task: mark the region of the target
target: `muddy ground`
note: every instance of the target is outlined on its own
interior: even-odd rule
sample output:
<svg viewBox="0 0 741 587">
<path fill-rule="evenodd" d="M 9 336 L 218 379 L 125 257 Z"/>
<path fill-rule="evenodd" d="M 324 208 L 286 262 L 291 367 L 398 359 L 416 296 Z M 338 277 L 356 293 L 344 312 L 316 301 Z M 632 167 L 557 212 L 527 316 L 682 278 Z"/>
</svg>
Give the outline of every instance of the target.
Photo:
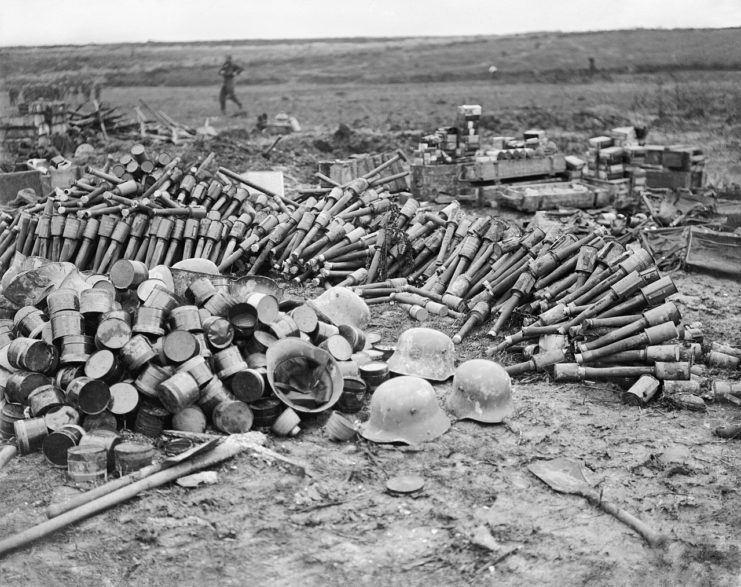
<svg viewBox="0 0 741 587">
<path fill-rule="evenodd" d="M 313 475 L 246 453 L 218 467 L 218 484 L 187 489 L 172 485 L 148 493 L 0 559 L 0 585 L 52 585 L 105 586 L 140 585 L 495 585 L 545 584 L 554 585 L 738 585 L 741 578 L 738 442 L 715 438 L 713 428 L 738 416 L 738 408 L 712 403 L 706 413 L 676 410 L 660 401 L 644 409 L 622 405 L 617 387 L 610 384 L 553 384 L 544 374 L 517 379 L 514 388 L 515 415 L 509 426 L 458 422 L 437 441 L 415 447 L 375 445 L 362 440 L 341 444 L 330 442 L 323 430 L 326 415 L 306 420 L 297 439 L 268 438 L 268 447 L 309 464 Z M 306 127 L 329 137 L 339 122 L 346 122 L 375 148 L 412 144 L 407 129 L 429 129 L 452 120 L 456 104 L 479 101 L 495 115 L 490 135 L 498 122 L 508 133 L 541 123 L 572 153 L 605 122 L 615 125 L 653 107 L 657 91 L 634 82 L 601 86 L 420 86 L 336 88 L 333 92 L 300 89 L 290 96 L 254 87 L 250 113 L 285 109 L 297 114 Z M 44 520 L 44 507 L 74 492 L 61 471 L 50 468 L 39 453 L 16 459 L 0 471 L 0 539 Z M 675 273 L 685 323 L 701 320 L 707 339 L 741 345 L 741 290 L 738 283 L 711 275 Z M 578 497 L 556 494 L 527 471 L 530 461 L 564 455 L 584 462 L 603 495 L 670 538 L 663 548 L 651 548 L 632 530 Z M 695 140 L 707 143 L 712 178 L 737 183 L 740 146 L 737 119 L 657 119 L 657 137 L 671 141 Z M 320 151 L 311 139 L 290 138 L 270 162 L 262 162 L 245 123 L 215 120 L 217 128 L 229 127 L 233 143 L 220 147 L 234 164 L 280 166 L 289 174 L 289 186 L 306 179 Z M 189 94 L 166 89 L 112 89 L 114 101 L 131 106 L 138 94 L 187 124 L 199 125 L 216 104 L 212 90 L 197 88 Z M 418 325 L 393 306 L 372 306 L 372 327 L 391 345 L 403 329 Z M 392 496 L 384 488 L 388 477 L 411 472 L 425 477 L 424 490 L 412 496 Z M 488 343 L 483 330 L 460 345 L 458 362 L 481 356 Z M 452 320 L 440 319 L 427 323 L 452 335 L 456 327 Z M 349 146 L 333 148 L 327 158 L 349 154 Z M 441 401 L 450 390 L 449 383 L 435 386 Z M 724 90 L 723 81 L 707 87 L 710 95 Z M 564 130 L 581 121 L 578 133 Z M 356 418 L 367 418 L 367 406 Z"/>
</svg>

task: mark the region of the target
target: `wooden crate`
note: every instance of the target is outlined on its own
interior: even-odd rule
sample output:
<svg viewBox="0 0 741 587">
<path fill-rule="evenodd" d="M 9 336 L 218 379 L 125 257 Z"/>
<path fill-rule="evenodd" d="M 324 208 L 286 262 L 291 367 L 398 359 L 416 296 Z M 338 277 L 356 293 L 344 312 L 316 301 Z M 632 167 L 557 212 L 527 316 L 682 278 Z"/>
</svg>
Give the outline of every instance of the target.
<svg viewBox="0 0 741 587">
<path fill-rule="evenodd" d="M 564 208 L 590 209 L 599 208 L 609 205 L 614 201 L 615 195 L 606 190 L 592 188 L 580 183 L 574 182 L 570 183 L 551 182 L 547 183 L 501 186 L 493 186 L 486 188 L 482 188 L 482 199 L 490 201 L 494 201 L 501 205 L 525 212 L 535 212 L 541 210 L 554 210 Z"/>
<path fill-rule="evenodd" d="M 448 197 L 454 198 L 458 196 L 461 186 L 458 176 L 460 171 L 458 164 L 422 165 L 414 163 L 411 167 L 411 192 L 414 197 L 420 200 L 429 200 L 434 201 Z"/>
<path fill-rule="evenodd" d="M 501 181 L 531 177 L 553 176 L 567 171 L 565 157 L 559 154 L 539 158 L 502 160 L 482 159 L 464 165 L 461 177 L 464 180 L 474 182 Z"/>
<path fill-rule="evenodd" d="M 367 173 L 395 156 L 397 152 L 388 152 L 377 154 L 363 154 L 344 160 L 322 161 L 318 163 L 319 172 L 329 177 L 340 184 L 344 184 Z M 403 191 L 409 191 L 410 187 L 408 177 L 404 177 L 384 185 L 385 189 L 392 193 Z M 405 162 L 397 161 L 381 173 L 382 177 L 392 175 L 405 171 Z"/>
<path fill-rule="evenodd" d="M 732 276 L 737 279 L 741 279 L 741 235 L 704 230 L 693 227 L 690 231 L 685 262 L 685 267 L 689 269 L 697 269 L 710 272 L 717 272 Z"/>
</svg>

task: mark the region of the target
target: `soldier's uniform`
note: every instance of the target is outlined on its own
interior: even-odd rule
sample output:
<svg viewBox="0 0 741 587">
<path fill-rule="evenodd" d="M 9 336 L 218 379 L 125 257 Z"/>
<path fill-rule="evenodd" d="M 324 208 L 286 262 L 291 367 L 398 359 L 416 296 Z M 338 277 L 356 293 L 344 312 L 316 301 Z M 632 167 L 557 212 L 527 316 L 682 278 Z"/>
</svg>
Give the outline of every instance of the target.
<svg viewBox="0 0 741 587">
<path fill-rule="evenodd" d="M 232 62 L 231 57 L 227 57 L 225 62 L 220 69 L 219 72 L 223 79 L 219 97 L 222 114 L 226 114 L 226 101 L 229 99 L 236 103 L 241 110 L 242 105 L 236 96 L 234 91 L 235 85 L 235 77 L 244 70 L 240 67 Z"/>
</svg>

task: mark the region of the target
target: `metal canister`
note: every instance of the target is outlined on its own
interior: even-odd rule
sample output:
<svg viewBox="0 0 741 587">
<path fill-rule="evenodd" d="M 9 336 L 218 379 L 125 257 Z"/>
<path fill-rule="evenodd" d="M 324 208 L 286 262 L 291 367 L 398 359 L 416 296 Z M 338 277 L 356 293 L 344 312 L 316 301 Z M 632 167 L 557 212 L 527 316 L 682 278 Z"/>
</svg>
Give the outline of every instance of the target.
<svg viewBox="0 0 741 587">
<path fill-rule="evenodd" d="M 81 415 L 74 407 L 67 405 L 63 405 L 49 411 L 43 416 L 48 429 L 51 431 L 57 430 L 63 426 L 72 424 L 75 425 L 79 425 L 81 421 Z"/>
<path fill-rule="evenodd" d="M 27 400 L 32 416 L 37 417 L 43 417 L 47 412 L 56 407 L 63 405 L 65 401 L 65 397 L 61 390 L 51 383 L 37 388 L 28 395 Z"/>
<path fill-rule="evenodd" d="M 264 376 L 261 372 L 250 368 L 246 368 L 239 371 L 231 376 L 227 382 L 230 390 L 238 400 L 248 403 L 256 401 L 263 397 L 266 391 L 266 385 Z"/>
<path fill-rule="evenodd" d="M 174 414 L 195 403 L 199 398 L 199 386 L 195 379 L 187 372 L 182 371 L 176 373 L 172 376 L 159 384 L 158 391 L 158 396 L 162 404 L 169 412 Z"/>
<path fill-rule="evenodd" d="M 207 359 L 212 358 L 213 354 L 208 344 L 205 336 L 203 332 L 192 332 L 192 334 L 198 343 L 199 350 L 198 354 L 203 357 Z"/>
<path fill-rule="evenodd" d="M 362 409 L 367 391 L 367 386 L 364 380 L 358 377 L 345 377 L 343 381 L 343 391 L 336 405 L 337 409 L 344 413 L 356 413 Z"/>
<path fill-rule="evenodd" d="M 325 425 L 325 429 L 330 439 L 336 441 L 344 441 L 352 439 L 357 433 L 357 428 L 350 420 L 338 412 L 332 412 Z"/>
<path fill-rule="evenodd" d="M 84 376 L 84 365 L 78 364 L 75 364 L 63 367 L 57 371 L 55 378 L 55 384 L 66 393 L 67 387 L 72 380 L 79 377 Z"/>
<path fill-rule="evenodd" d="M 156 437 L 160 435 L 170 417 L 170 413 L 163 408 L 149 402 L 142 402 L 139 407 L 136 418 L 134 430 L 142 434 L 152 437 Z"/>
<path fill-rule="evenodd" d="M 25 404 L 27 405 L 27 398 L 33 391 L 40 387 L 51 383 L 51 379 L 47 376 L 40 373 L 19 370 L 12 373 L 8 376 L 5 386 L 5 394 L 10 402 Z"/>
<path fill-rule="evenodd" d="M 231 306 L 228 311 L 228 320 L 234 328 L 236 334 L 240 337 L 245 338 L 253 333 L 257 325 L 258 321 L 256 312 L 254 308 L 248 304 L 244 303 L 236 303 Z"/>
<path fill-rule="evenodd" d="M 141 394 L 150 398 L 158 398 L 157 389 L 160 383 L 171 377 L 172 373 L 169 369 L 150 363 L 142 369 L 134 383 L 134 385 Z"/>
<path fill-rule="evenodd" d="M 88 432 L 104 430 L 115 433 L 118 428 L 118 422 L 116 417 L 108 411 L 107 411 L 94 415 L 85 415 L 82 422 L 83 428 Z"/>
<path fill-rule="evenodd" d="M 157 355 L 149 341 L 144 335 L 135 335 L 122 348 L 119 355 L 123 364 L 132 374 L 135 373 L 147 363 L 156 357 Z"/>
<path fill-rule="evenodd" d="M 253 413 L 253 428 L 271 427 L 282 411 L 285 406 L 276 397 L 266 397 L 251 403 L 250 407 Z"/>
<path fill-rule="evenodd" d="M 269 294 L 256 292 L 249 295 L 246 300 L 246 304 L 253 308 L 254 314 L 262 324 L 268 324 L 273 322 L 279 318 L 279 306 L 276 298 Z"/>
<path fill-rule="evenodd" d="M 130 312 L 119 307 L 118 309 L 114 309 L 104 314 L 100 318 L 100 320 L 116 319 L 121 320 L 125 322 L 130 326 L 132 326 L 132 318 Z"/>
<path fill-rule="evenodd" d="M 67 424 L 57 429 L 49 434 L 43 439 L 42 446 L 42 451 L 48 462 L 55 467 L 67 468 L 67 453 L 68 449 L 78 445 L 85 432 L 80 426 L 73 424 Z"/>
<path fill-rule="evenodd" d="M 139 403 L 139 393 L 134 385 L 129 382 L 117 382 L 110 386 L 109 392 L 111 400 L 108 409 L 114 415 L 120 417 L 124 417 L 133 413 L 136 409 Z"/>
<path fill-rule="evenodd" d="M 381 361 L 387 361 L 396 350 L 394 346 L 387 345 L 375 344 L 372 350 L 374 350 L 381 353 Z"/>
<path fill-rule="evenodd" d="M 300 332 L 297 323 L 287 314 L 280 314 L 278 318 L 266 326 L 269 330 L 277 339 L 281 339 L 291 337 L 298 337 Z"/>
<path fill-rule="evenodd" d="M 80 446 L 99 446 L 105 449 L 106 453 L 106 463 L 108 471 L 113 471 L 114 467 L 114 451 L 116 446 L 121 442 L 121 438 L 116 431 L 105 429 L 97 429 L 85 435 L 80 441 Z"/>
<path fill-rule="evenodd" d="M 233 345 L 214 353 L 214 367 L 217 375 L 220 379 L 225 380 L 239 371 L 248 368 L 238 348 Z"/>
<path fill-rule="evenodd" d="M 79 363 L 85 363 L 95 350 L 94 340 L 92 336 L 82 335 L 70 335 L 62 338 L 61 343 L 61 352 L 59 361 L 61 365 L 69 365 Z"/>
<path fill-rule="evenodd" d="M 172 420 L 173 429 L 186 432 L 201 433 L 205 430 L 207 421 L 204 413 L 202 409 L 196 405 L 192 405 L 173 415 Z"/>
<path fill-rule="evenodd" d="M 190 374 L 196 381 L 199 387 L 203 387 L 210 382 L 214 375 L 209 364 L 202 356 L 198 355 L 193 357 L 180 365 L 180 369 Z"/>
<path fill-rule="evenodd" d="M 177 299 L 173 294 L 165 288 L 158 285 L 155 285 L 149 295 L 144 302 L 143 307 L 156 309 L 161 311 L 166 314 L 178 307 L 179 303 Z"/>
<path fill-rule="evenodd" d="M 110 270 L 110 279 L 112 284 L 118 289 L 136 289 L 140 283 L 148 278 L 149 271 L 145 263 L 138 261 L 123 259 L 114 263 Z"/>
<path fill-rule="evenodd" d="M 203 277 L 195 280 L 191 283 L 187 290 L 188 293 L 193 299 L 197 305 L 201 306 L 218 293 L 218 291 L 209 278 Z"/>
<path fill-rule="evenodd" d="M 212 415 L 212 420 L 215 427 L 219 430 L 227 434 L 234 434 L 248 432 L 252 427 L 254 418 L 251 410 L 247 404 L 237 400 L 220 402 L 214 409 Z"/>
<path fill-rule="evenodd" d="M 218 350 L 223 349 L 231 345 L 235 335 L 234 328 L 229 320 L 219 316 L 210 316 L 202 322 L 202 327 L 206 340 L 211 347 Z"/>
<path fill-rule="evenodd" d="M 162 353 L 167 360 L 172 363 L 182 363 L 197 355 L 200 349 L 200 346 L 193 333 L 183 330 L 174 330 L 161 339 L 162 343 Z"/>
<path fill-rule="evenodd" d="M 73 379 L 66 388 L 66 400 L 72 405 L 78 408 L 83 414 L 90 415 L 96 415 L 105 411 L 111 403 L 111 395 L 109 386 L 103 381 L 86 376 Z"/>
<path fill-rule="evenodd" d="M 113 309 L 114 297 L 109 290 L 97 288 L 89 288 L 80 293 L 79 311 L 87 318 L 94 318 L 107 313 Z"/>
<path fill-rule="evenodd" d="M 79 298 L 76 290 L 69 288 L 60 288 L 49 293 L 46 299 L 47 307 L 50 316 L 62 311 L 80 311 L 80 298 Z"/>
<path fill-rule="evenodd" d="M 4 347 L 10 344 L 15 337 L 12 325 L 2 324 L 4 325 L 0 325 L 0 348 Z"/>
<path fill-rule="evenodd" d="M 350 360 L 353 352 L 351 344 L 347 340 L 346 338 L 340 335 L 333 335 L 328 338 L 318 345 L 318 347 L 326 351 L 338 361 L 345 361 Z"/>
<path fill-rule="evenodd" d="M 15 436 L 14 423 L 19 420 L 24 420 L 26 417 L 25 412 L 26 408 L 23 404 L 11 402 L 3 404 L 0 408 L 0 438 L 7 439 Z"/>
<path fill-rule="evenodd" d="M 362 351 L 365 347 L 366 343 L 366 337 L 363 331 L 348 324 L 343 324 L 338 327 L 339 333 L 342 336 L 349 342 L 354 352 Z"/>
<path fill-rule="evenodd" d="M 360 366 L 359 369 L 361 377 L 366 383 L 369 389 L 372 390 L 385 381 L 389 375 L 388 365 L 384 362 L 378 361 L 373 361 Z"/>
<path fill-rule="evenodd" d="M 18 310 L 14 318 L 14 322 L 16 333 L 19 337 L 25 337 L 33 339 L 39 338 L 44 327 L 47 323 L 45 315 L 38 308 L 31 306 L 26 306 Z"/>
<path fill-rule="evenodd" d="M 176 308 L 170 311 L 169 318 L 170 325 L 173 330 L 178 330 L 194 332 L 202 331 L 203 327 L 201 321 L 201 317 L 197 307 L 192 305 L 184 305 Z"/>
<path fill-rule="evenodd" d="M 164 313 L 161 309 L 149 307 L 140 307 L 137 313 L 136 321 L 133 327 L 133 332 L 140 334 L 149 334 L 155 336 L 163 336 L 165 332 L 162 326 L 164 322 Z"/>
<path fill-rule="evenodd" d="M 97 351 L 91 355 L 85 364 L 84 368 L 86 376 L 103 381 L 109 384 L 113 383 L 119 380 L 123 372 L 123 368 L 115 354 L 109 350 L 105 349 Z"/>
<path fill-rule="evenodd" d="M 267 356 L 263 353 L 250 353 L 245 356 L 245 360 L 247 364 L 250 369 L 255 369 L 259 370 L 267 368 Z"/>
<path fill-rule="evenodd" d="M 13 433 L 17 440 L 19 450 L 22 454 L 26 454 L 40 450 L 44 439 L 48 434 L 48 429 L 42 417 L 37 417 L 29 419 L 16 419 L 13 424 L 14 431 Z"/>
<path fill-rule="evenodd" d="M 318 324 L 318 318 L 315 311 L 305 304 L 302 304 L 293 309 L 289 313 L 290 315 L 296 323 L 301 332 L 311 335 L 316 331 Z"/>
<path fill-rule="evenodd" d="M 70 447 L 67 452 L 67 466 L 68 476 L 71 481 L 77 483 L 97 483 L 104 482 L 107 477 L 107 454 L 104 447 L 96 445 L 79 446 Z"/>
<path fill-rule="evenodd" d="M 316 331 L 312 334 L 312 339 L 316 345 L 331 336 L 339 334 L 339 329 L 335 325 L 329 324 L 325 322 L 319 321 L 317 325 Z"/>
<path fill-rule="evenodd" d="M 31 338 L 24 337 L 13 340 L 8 347 L 8 361 L 13 368 L 42 373 L 46 373 L 54 371 L 58 363 L 58 353 L 54 347 L 40 340 L 35 340 Z"/>
<path fill-rule="evenodd" d="M 83 316 L 79 311 L 69 310 L 64 310 L 52 314 L 51 323 L 53 342 L 56 343 L 60 342 L 63 337 L 68 336 L 80 336 L 85 334 L 85 322 Z"/>
<path fill-rule="evenodd" d="M 153 446 L 148 444 L 136 442 L 120 442 L 114 449 L 114 471 L 119 476 L 123 476 L 132 473 L 152 464 L 155 452 Z"/>
<path fill-rule="evenodd" d="M 209 418 L 216 406 L 223 402 L 236 399 L 227 389 L 219 378 L 214 376 L 209 383 L 202 388 L 199 395 L 198 404 L 203 410 Z"/>
<path fill-rule="evenodd" d="M 233 303 L 233 299 L 226 293 L 222 292 L 218 292 L 214 295 L 203 304 L 203 306 L 211 315 L 216 316 L 226 317 L 230 307 Z"/>
</svg>

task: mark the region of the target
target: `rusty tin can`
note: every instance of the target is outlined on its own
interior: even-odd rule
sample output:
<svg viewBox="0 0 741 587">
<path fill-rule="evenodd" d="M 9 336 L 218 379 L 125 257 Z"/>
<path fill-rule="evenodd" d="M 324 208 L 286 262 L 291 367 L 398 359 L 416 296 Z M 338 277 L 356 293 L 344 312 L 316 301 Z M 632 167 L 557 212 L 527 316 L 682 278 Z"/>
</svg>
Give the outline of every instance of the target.
<svg viewBox="0 0 741 587">
<path fill-rule="evenodd" d="M 160 435 L 170 418 L 170 413 L 165 409 L 149 402 L 142 402 L 139 407 L 136 418 L 134 430 L 145 435 L 152 437 L 156 437 Z"/>
<path fill-rule="evenodd" d="M 81 415 L 74 407 L 67 405 L 63 405 L 49 411 L 43 416 L 48 429 L 52 431 L 56 430 L 63 426 L 72 424 L 75 425 L 79 425 L 81 421 Z"/>
<path fill-rule="evenodd" d="M 80 298 L 79 298 L 76 290 L 68 288 L 61 288 L 53 291 L 46 297 L 47 309 L 50 316 L 62 311 L 80 311 Z"/>
<path fill-rule="evenodd" d="M 67 468 L 67 453 L 68 449 L 78 445 L 85 432 L 80 426 L 73 424 L 67 424 L 60 427 L 46 436 L 43 440 L 42 445 L 42 451 L 48 462 L 53 466 L 63 468 Z"/>
<path fill-rule="evenodd" d="M 234 338 L 235 332 L 231 322 L 223 317 L 215 316 L 210 316 L 202 322 L 203 333 L 209 345 L 214 349 L 218 350 L 223 349 L 231 345 Z"/>
<path fill-rule="evenodd" d="M 154 447 L 148 444 L 137 442 L 120 442 L 114 449 L 114 471 L 119 476 L 124 476 L 139 470 L 152 464 L 155 452 Z"/>
<path fill-rule="evenodd" d="M 113 309 L 114 297 L 109 290 L 97 288 L 90 288 L 80 292 L 80 300 L 79 309 L 83 316 L 93 318 L 108 313 Z"/>
<path fill-rule="evenodd" d="M 52 372 L 56 369 L 58 362 L 58 353 L 55 347 L 46 343 L 46 342 L 29 338 L 16 338 L 8 347 L 8 360 L 11 366 L 17 369 L 22 369 L 42 373 Z"/>
<path fill-rule="evenodd" d="M 82 335 L 70 335 L 62 338 L 61 343 L 61 352 L 59 361 L 61 365 L 67 365 L 85 363 L 95 350 L 94 340 L 92 336 Z"/>
<path fill-rule="evenodd" d="M 214 353 L 214 366 L 217 376 L 224 381 L 239 371 L 248 368 L 238 348 L 233 345 Z"/>
<path fill-rule="evenodd" d="M 271 427 L 275 421 L 284 409 L 284 404 L 275 397 L 266 397 L 249 404 L 253 414 L 253 427 L 258 428 Z"/>
<path fill-rule="evenodd" d="M 215 427 L 219 430 L 227 434 L 234 434 L 247 432 L 252 428 L 253 420 L 253 415 L 251 410 L 248 405 L 243 402 L 236 400 L 231 401 L 224 401 L 218 404 L 214 409 L 212 415 L 212 420 Z"/>
<path fill-rule="evenodd" d="M 46 413 L 52 409 L 65 404 L 65 397 L 61 390 L 52 384 L 46 384 L 37 388 L 28 395 L 27 400 L 32 416 L 37 417 L 43 417 Z"/>
<path fill-rule="evenodd" d="M 355 413 L 361 410 L 367 393 L 367 385 L 363 379 L 358 377 L 345 377 L 343 380 L 343 391 L 336 405 L 337 409 L 344 413 Z"/>
<path fill-rule="evenodd" d="M 214 375 L 210 366 L 203 356 L 197 355 L 180 365 L 180 369 L 190 374 L 196 381 L 199 387 L 203 387 L 210 382 Z"/>
<path fill-rule="evenodd" d="M 69 448 L 67 452 L 67 470 L 70 481 L 83 484 L 92 483 L 103 483 L 107 478 L 107 454 L 104 447 L 96 445 L 88 445 L 82 446 L 78 445 Z"/>
<path fill-rule="evenodd" d="M 162 353 L 167 360 L 172 363 L 182 363 L 198 355 L 200 348 L 198 341 L 192 333 L 184 330 L 173 330 L 162 339 Z"/>
<path fill-rule="evenodd" d="M 160 383 L 172 376 L 172 372 L 168 369 L 155 364 L 149 363 L 142 369 L 134 383 L 134 385 L 141 394 L 150 398 L 158 398 L 157 389 Z"/>
<path fill-rule="evenodd" d="M 66 400 L 72 405 L 78 408 L 83 414 L 90 415 L 97 415 L 107 410 L 111 402 L 111 395 L 109 386 L 104 382 L 100 380 L 91 378 L 87 375 L 73 380 L 69 383 L 66 389 Z"/>
<path fill-rule="evenodd" d="M 155 336 L 163 336 L 165 332 L 162 326 L 164 322 L 164 313 L 161 309 L 149 307 L 140 307 L 137 313 L 136 321 L 133 327 L 133 332 L 140 334 L 147 334 Z"/>
<path fill-rule="evenodd" d="M 176 413 L 195 403 L 200 396 L 198 383 L 189 373 L 182 371 L 176 373 L 166 380 L 160 383 L 158 389 L 158 397 L 165 408 L 172 414 Z"/>
<path fill-rule="evenodd" d="M 218 377 L 214 376 L 209 383 L 202 388 L 199 395 L 198 404 L 209 417 L 210 417 L 216 406 L 223 402 L 235 400 L 236 398 L 231 394 Z"/>
<path fill-rule="evenodd" d="M 145 263 L 138 261 L 123 259 L 116 262 L 110 269 L 110 280 L 116 289 L 134 289 L 149 276 L 149 271 Z"/>
<path fill-rule="evenodd" d="M 266 389 L 265 379 L 262 373 L 254 369 L 246 368 L 237 372 L 230 377 L 227 382 L 230 390 L 237 399 L 246 403 L 257 401 L 265 395 Z"/>
<path fill-rule="evenodd" d="M 165 288 L 158 285 L 155 285 L 143 304 L 143 307 L 160 310 L 165 314 L 167 314 L 177 307 L 179 303 L 176 297 L 169 291 Z"/>
<path fill-rule="evenodd" d="M 207 422 L 206 417 L 202 409 L 196 405 L 192 405 L 173 415 L 172 420 L 172 425 L 174 429 L 186 432 L 203 433 L 206 427 Z"/>
<path fill-rule="evenodd" d="M 19 403 L 9 402 L 3 404 L 0 408 L 0 438 L 7 439 L 11 438 L 16 435 L 14 428 L 14 423 L 19 420 L 24 420 L 26 417 L 26 406 Z"/>
<path fill-rule="evenodd" d="M 106 349 L 114 351 L 120 350 L 132 338 L 132 331 L 130 325 L 123 320 L 116 318 L 106 318 L 101 320 L 96 330 L 95 339 L 95 346 L 101 350 Z"/>
<path fill-rule="evenodd" d="M 178 330 L 194 332 L 202 331 L 203 327 L 201 321 L 201 316 L 196 306 L 190 305 L 178 307 L 172 310 L 169 315 L 169 319 L 170 325 L 173 330 Z"/>
<path fill-rule="evenodd" d="M 42 331 L 48 322 L 43 312 L 35 307 L 31 306 L 26 306 L 18 310 L 14 318 L 14 322 L 16 334 L 20 337 L 25 337 L 33 339 L 40 338 Z"/>
<path fill-rule="evenodd" d="M 120 352 L 121 361 L 132 374 L 137 372 L 147 363 L 156 357 L 157 355 L 149 341 L 144 335 L 136 335 L 131 338 L 122 348 Z"/>
<path fill-rule="evenodd" d="M 48 434 L 48 429 L 42 417 L 36 417 L 29 419 L 18 419 L 13 422 L 14 434 L 18 443 L 18 448 L 21 454 L 28 454 L 41 449 L 44 439 Z"/>
<path fill-rule="evenodd" d="M 109 384 L 119 381 L 123 372 L 123 368 L 115 354 L 109 350 L 106 349 L 97 351 L 91 355 L 85 364 L 84 368 L 86 376 L 103 381 Z"/>
<path fill-rule="evenodd" d="M 40 373 L 19 370 L 12 373 L 8 376 L 5 386 L 5 395 L 10 402 L 16 403 L 27 404 L 28 396 L 35 390 L 40 387 L 51 383 L 51 379 L 47 376 Z"/>
<path fill-rule="evenodd" d="M 203 277 L 195 280 L 191 283 L 187 290 L 189 296 L 194 300 L 197 305 L 201 306 L 218 293 L 218 291 L 209 278 Z"/>
</svg>

